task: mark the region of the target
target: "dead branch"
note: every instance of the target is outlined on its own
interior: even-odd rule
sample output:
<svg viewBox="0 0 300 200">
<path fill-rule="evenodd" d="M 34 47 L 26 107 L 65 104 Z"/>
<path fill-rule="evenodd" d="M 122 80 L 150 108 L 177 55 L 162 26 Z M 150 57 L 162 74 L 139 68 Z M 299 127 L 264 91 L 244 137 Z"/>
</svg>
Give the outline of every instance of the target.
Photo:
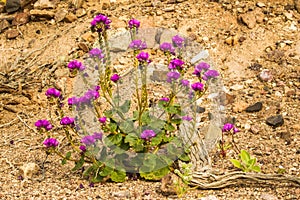
<svg viewBox="0 0 300 200">
<path fill-rule="evenodd" d="M 295 176 L 280 174 L 272 174 L 250 173 L 240 172 L 236 171 L 238 172 L 233 172 L 227 173 L 223 175 L 217 175 L 210 173 L 195 172 L 193 175 L 193 179 L 190 184 L 192 186 L 196 187 L 200 189 L 221 189 L 229 186 L 243 184 L 247 184 L 245 183 L 252 184 L 250 183 L 259 184 L 268 184 L 266 183 L 273 184 L 288 183 L 294 185 L 300 186 L 300 178 Z"/>
</svg>

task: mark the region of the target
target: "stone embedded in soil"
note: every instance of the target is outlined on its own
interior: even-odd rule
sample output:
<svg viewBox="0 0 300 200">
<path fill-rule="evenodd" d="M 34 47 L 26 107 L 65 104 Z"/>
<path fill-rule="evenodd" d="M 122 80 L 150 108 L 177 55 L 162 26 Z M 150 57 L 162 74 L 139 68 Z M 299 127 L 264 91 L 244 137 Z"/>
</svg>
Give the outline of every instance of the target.
<svg viewBox="0 0 300 200">
<path fill-rule="evenodd" d="M 78 47 L 86 53 L 89 52 L 89 48 L 88 47 L 85 43 L 81 42 L 78 44 Z"/>
<path fill-rule="evenodd" d="M 77 20 L 76 14 L 75 16 L 73 13 L 70 13 L 66 15 L 64 19 L 65 22 L 70 23 L 71 23 Z"/>
<path fill-rule="evenodd" d="M 7 30 L 6 33 L 6 38 L 9 39 L 14 39 L 19 35 L 19 31 L 15 29 L 10 29 L 12 30 Z"/>
<path fill-rule="evenodd" d="M 55 15 L 55 13 L 51 11 L 45 10 L 39 10 L 33 9 L 35 10 L 30 10 L 30 15 L 34 17 L 39 18 L 52 19 Z"/>
<path fill-rule="evenodd" d="M 258 102 L 254 104 L 250 106 L 249 106 L 244 110 L 247 112 L 257 112 L 261 110 L 262 108 L 262 102 Z"/>
<path fill-rule="evenodd" d="M 81 9 L 76 10 L 76 15 L 79 19 L 80 18 L 86 15 L 87 13 L 85 9 L 83 8 L 79 8 Z"/>
<path fill-rule="evenodd" d="M 55 14 L 54 18 L 56 22 L 60 22 L 60 21 L 64 20 L 64 19 L 66 16 L 68 12 L 66 9 L 62 8 L 60 10 L 59 8 Z"/>
<path fill-rule="evenodd" d="M 262 12 L 260 8 L 257 8 L 253 11 L 251 11 L 244 14 L 241 14 L 240 17 L 241 20 L 248 28 L 253 29 L 256 25 L 256 23 L 262 23 L 264 18 L 264 14 Z"/>
<path fill-rule="evenodd" d="M 254 134 L 258 134 L 260 131 L 259 127 L 257 126 L 252 125 L 250 128 L 250 131 Z"/>
<path fill-rule="evenodd" d="M 277 116 L 272 116 L 267 118 L 266 121 L 267 124 L 275 128 L 276 127 L 282 126 L 284 122 L 284 120 L 282 116 L 283 115 L 275 115 Z"/>
<path fill-rule="evenodd" d="M 35 2 L 34 5 L 34 9 L 42 9 L 40 10 L 47 9 L 54 9 L 55 7 L 55 5 L 56 4 L 52 3 L 56 1 L 43 0 L 39 0 Z"/>
<path fill-rule="evenodd" d="M 18 13 L 15 17 L 12 22 L 12 25 L 20 25 L 28 23 L 30 20 L 30 15 L 27 13 Z"/>
<path fill-rule="evenodd" d="M 259 79 L 262 81 L 268 82 L 272 80 L 273 78 L 271 71 L 267 69 L 264 69 L 264 71 L 263 69 L 259 75 Z"/>
<path fill-rule="evenodd" d="M 6 20 L 4 19 L 0 21 L 0 33 L 6 29 L 10 27 L 10 23 Z"/>
</svg>

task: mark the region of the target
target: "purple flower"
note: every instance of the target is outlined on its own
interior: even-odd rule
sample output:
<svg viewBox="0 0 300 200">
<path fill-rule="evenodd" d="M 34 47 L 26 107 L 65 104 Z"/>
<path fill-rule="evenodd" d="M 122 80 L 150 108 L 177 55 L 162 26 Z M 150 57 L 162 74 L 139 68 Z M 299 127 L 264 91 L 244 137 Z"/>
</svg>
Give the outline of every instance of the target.
<svg viewBox="0 0 300 200">
<path fill-rule="evenodd" d="M 222 129 L 222 132 L 227 132 L 233 129 L 234 127 L 234 125 L 230 123 L 226 123 L 226 125 L 225 123 Z"/>
<path fill-rule="evenodd" d="M 173 69 L 179 69 L 179 70 L 183 68 L 182 66 L 186 63 L 185 62 L 179 59 L 173 59 L 170 63 L 168 67 L 168 68 L 172 70 Z"/>
<path fill-rule="evenodd" d="M 60 97 L 61 94 L 60 91 L 54 88 L 49 88 L 46 92 L 45 94 L 48 98 L 53 97 Z"/>
<path fill-rule="evenodd" d="M 103 54 L 101 49 L 95 48 L 89 51 L 89 53 L 90 57 L 94 57 L 100 59 L 104 58 L 104 54 Z"/>
<path fill-rule="evenodd" d="M 95 140 L 102 140 L 103 135 L 100 131 L 99 133 L 95 132 L 94 133 L 92 136 L 93 136 Z"/>
<path fill-rule="evenodd" d="M 160 45 L 160 49 L 165 52 L 170 52 L 171 54 L 175 54 L 175 48 L 171 45 L 173 44 L 165 42 Z"/>
<path fill-rule="evenodd" d="M 107 119 L 106 117 L 101 117 L 100 119 L 99 117 L 99 122 L 103 124 L 105 124 Z"/>
<path fill-rule="evenodd" d="M 218 75 L 219 77 L 219 75 L 218 71 L 214 70 L 209 70 L 205 72 L 202 78 L 202 79 L 206 81 L 211 78 L 216 78 Z"/>
<path fill-rule="evenodd" d="M 61 119 L 60 124 L 63 125 L 68 125 L 75 126 L 75 119 L 73 118 L 67 117 L 65 117 Z"/>
<path fill-rule="evenodd" d="M 75 98 L 77 97 L 70 97 L 72 98 L 68 98 L 68 105 L 71 106 L 75 104 Z"/>
<path fill-rule="evenodd" d="M 153 130 L 144 130 L 141 134 L 141 138 L 145 140 L 149 140 L 157 135 L 156 134 Z"/>
<path fill-rule="evenodd" d="M 202 83 L 198 82 L 194 83 L 191 85 L 191 88 L 195 91 L 203 91 L 204 87 L 204 85 Z"/>
<path fill-rule="evenodd" d="M 86 146 L 82 145 L 78 148 L 83 152 L 87 151 L 86 150 Z"/>
<path fill-rule="evenodd" d="M 96 140 L 95 140 L 94 136 L 88 135 L 86 136 L 85 136 L 81 139 L 81 143 L 85 144 L 87 146 L 93 145 L 94 144 Z"/>
<path fill-rule="evenodd" d="M 142 51 L 135 57 L 141 62 L 145 62 L 150 63 L 149 56 L 150 55 L 146 52 Z"/>
<path fill-rule="evenodd" d="M 168 97 L 164 97 L 160 99 L 160 101 L 169 102 L 170 99 Z"/>
<path fill-rule="evenodd" d="M 76 69 L 80 71 L 82 71 L 86 68 L 85 67 L 80 61 L 74 60 L 72 62 L 71 60 L 68 64 L 68 68 L 71 70 L 69 71 L 72 71 Z"/>
<path fill-rule="evenodd" d="M 117 74 L 113 74 L 110 79 L 112 81 L 116 83 L 120 78 L 121 77 Z"/>
<path fill-rule="evenodd" d="M 103 32 L 101 31 L 106 30 L 110 28 L 110 25 L 111 21 L 107 16 L 100 14 L 96 16 L 95 16 L 93 20 L 91 21 L 91 25 L 92 31 Z"/>
<path fill-rule="evenodd" d="M 48 138 L 42 143 L 47 147 L 45 148 L 56 147 L 59 145 L 59 142 L 54 138 Z"/>
<path fill-rule="evenodd" d="M 134 27 L 138 29 L 140 26 L 140 21 L 139 21 L 136 19 L 131 19 L 130 21 L 129 19 L 128 25 L 130 29 L 134 28 Z"/>
<path fill-rule="evenodd" d="M 177 47 L 182 48 L 185 40 L 184 38 L 179 36 L 180 35 L 175 35 L 172 39 L 172 41 L 175 47 Z"/>
<path fill-rule="evenodd" d="M 53 127 L 48 120 L 44 119 L 45 120 L 39 120 L 35 122 L 35 125 L 39 131 L 41 128 L 44 128 L 48 131 L 52 129 Z"/>
<path fill-rule="evenodd" d="M 235 133 L 240 132 L 240 130 L 235 127 L 233 129 L 234 134 Z"/>
<path fill-rule="evenodd" d="M 95 91 L 99 91 L 100 89 L 100 85 L 99 87 L 98 85 L 94 87 L 94 89 Z"/>
<path fill-rule="evenodd" d="M 167 75 L 167 82 L 170 83 L 174 80 L 176 80 L 180 77 L 180 73 L 175 71 L 170 71 L 172 72 L 168 72 Z"/>
<path fill-rule="evenodd" d="M 147 47 L 146 43 L 141 41 L 142 40 L 134 40 L 130 43 L 129 48 L 136 50 L 142 50 L 147 48 Z"/>
<path fill-rule="evenodd" d="M 184 116 L 183 115 L 182 120 L 191 121 L 193 118 L 189 116 Z"/>
<path fill-rule="evenodd" d="M 189 87 L 190 83 L 188 80 L 183 80 L 185 79 L 181 80 L 181 84 L 186 87 Z"/>
</svg>

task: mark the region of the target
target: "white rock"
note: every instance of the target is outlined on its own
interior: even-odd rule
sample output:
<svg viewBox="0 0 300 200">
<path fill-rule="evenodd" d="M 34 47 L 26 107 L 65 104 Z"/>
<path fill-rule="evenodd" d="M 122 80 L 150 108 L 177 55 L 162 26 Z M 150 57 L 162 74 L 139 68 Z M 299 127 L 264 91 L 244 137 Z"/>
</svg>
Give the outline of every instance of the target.
<svg viewBox="0 0 300 200">
<path fill-rule="evenodd" d="M 20 167 L 20 168 L 23 172 L 24 179 L 25 178 L 32 178 L 33 174 L 36 174 L 39 170 L 40 169 L 38 165 L 35 163 L 24 163 L 23 166 Z"/>
<path fill-rule="evenodd" d="M 266 6 L 264 3 L 260 2 L 259 1 L 256 5 L 261 8 Z"/>
<path fill-rule="evenodd" d="M 240 90 L 244 88 L 244 86 L 240 84 L 236 84 L 232 86 L 229 88 L 236 91 L 239 90 Z"/>
</svg>

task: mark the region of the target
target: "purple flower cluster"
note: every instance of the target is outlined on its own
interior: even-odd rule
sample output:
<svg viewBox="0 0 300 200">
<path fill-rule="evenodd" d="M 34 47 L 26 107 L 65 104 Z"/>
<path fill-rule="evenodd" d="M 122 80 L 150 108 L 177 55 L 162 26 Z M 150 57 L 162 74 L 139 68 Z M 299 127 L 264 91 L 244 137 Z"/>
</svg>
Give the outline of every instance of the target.
<svg viewBox="0 0 300 200">
<path fill-rule="evenodd" d="M 203 80 L 207 81 L 209 79 L 218 77 L 219 75 L 218 71 L 214 70 L 209 70 L 205 72 L 202 78 Z"/>
<path fill-rule="evenodd" d="M 95 58 L 101 59 L 104 58 L 104 54 L 103 54 L 101 49 L 95 48 L 93 48 L 93 49 L 89 51 L 89 53 L 90 57 Z"/>
<path fill-rule="evenodd" d="M 145 140 L 149 140 L 157 135 L 156 134 L 153 130 L 145 130 L 141 133 L 140 137 Z"/>
<path fill-rule="evenodd" d="M 149 54 L 146 52 L 142 51 L 135 57 L 137 58 L 139 62 L 145 62 L 150 63 L 151 61 L 149 59 Z"/>
<path fill-rule="evenodd" d="M 93 145 L 96 141 L 97 140 L 102 140 L 103 135 L 104 134 L 100 133 L 95 132 L 93 135 L 89 135 L 85 136 L 81 139 L 81 143 L 85 144 L 87 146 Z"/>
<path fill-rule="evenodd" d="M 75 126 L 75 119 L 70 117 L 63 117 L 60 122 L 61 125 L 66 125 Z"/>
<path fill-rule="evenodd" d="M 226 123 L 226 125 L 225 123 L 222 129 L 222 132 L 228 132 L 232 130 L 233 130 L 233 134 L 234 133 L 240 132 L 239 131 L 234 125 L 230 123 Z"/>
<path fill-rule="evenodd" d="M 110 79 L 112 81 L 116 83 L 117 81 L 118 83 L 118 81 L 120 78 L 121 77 L 117 74 L 113 74 Z"/>
<path fill-rule="evenodd" d="M 204 89 L 204 85 L 200 82 L 195 82 L 197 83 L 193 83 L 191 86 L 191 88 L 195 91 L 203 91 Z"/>
<path fill-rule="evenodd" d="M 172 37 L 172 41 L 175 47 L 177 47 L 182 48 L 185 40 L 184 38 L 179 36 L 180 35 L 174 35 L 176 36 Z"/>
<path fill-rule="evenodd" d="M 136 19 L 131 19 L 130 21 L 129 19 L 128 26 L 131 30 L 132 29 L 135 27 L 137 30 L 140 26 L 140 21 L 139 21 Z"/>
<path fill-rule="evenodd" d="M 42 143 L 47 147 L 45 148 L 56 147 L 59 145 L 59 142 L 54 138 L 48 138 Z"/>
<path fill-rule="evenodd" d="M 101 117 L 100 119 L 99 117 L 99 122 L 103 124 L 105 124 L 107 120 L 107 118 L 105 117 Z"/>
<path fill-rule="evenodd" d="M 136 50 L 143 50 L 147 48 L 147 47 L 146 43 L 140 40 L 134 40 L 130 43 L 129 48 Z"/>
<path fill-rule="evenodd" d="M 191 121 L 193 118 L 189 116 L 184 116 L 183 115 L 182 120 Z"/>
<path fill-rule="evenodd" d="M 91 101 L 96 99 L 99 98 L 100 95 L 98 91 L 99 91 L 100 87 L 101 86 L 95 86 L 95 88 L 93 89 L 89 89 L 83 96 L 79 97 L 72 97 L 68 99 L 68 104 L 69 106 L 73 106 L 74 105 L 79 106 L 91 103 Z"/>
<path fill-rule="evenodd" d="M 183 79 L 182 81 L 181 79 L 181 84 L 186 87 L 189 87 L 190 83 L 188 80 Z"/>
<path fill-rule="evenodd" d="M 68 67 L 71 72 L 76 69 L 80 71 L 82 71 L 86 68 L 85 67 L 80 61 L 74 60 L 72 62 L 71 60 L 68 64 Z"/>
<path fill-rule="evenodd" d="M 49 88 L 45 93 L 45 94 L 48 98 L 53 97 L 57 98 L 61 96 L 61 95 L 60 91 L 54 88 Z"/>
<path fill-rule="evenodd" d="M 176 70 L 174 69 L 181 70 L 183 69 L 183 65 L 186 63 L 180 59 L 174 59 L 170 61 L 168 68 L 171 70 Z"/>
<path fill-rule="evenodd" d="M 45 119 L 41 119 L 43 120 L 39 120 L 35 122 L 35 125 L 39 131 L 41 128 L 47 129 L 46 130 L 48 131 L 52 129 L 53 127 L 49 121 Z"/>
<path fill-rule="evenodd" d="M 207 71 L 210 67 L 210 66 L 209 64 L 205 62 L 201 62 L 201 63 L 195 66 L 195 69 L 193 73 L 195 75 L 198 77 L 202 76 L 201 75 L 202 70 L 203 71 Z"/>
<path fill-rule="evenodd" d="M 175 80 L 176 80 L 180 77 L 180 73 L 176 71 L 171 71 L 167 73 L 167 82 L 170 83 Z"/>
<path fill-rule="evenodd" d="M 170 99 L 168 97 L 164 97 L 160 99 L 160 101 L 169 102 Z"/>
<path fill-rule="evenodd" d="M 111 21 L 107 16 L 100 14 L 96 16 L 95 16 L 93 20 L 91 22 L 91 26 L 92 30 L 98 32 L 103 32 L 101 31 L 106 30 L 110 28 L 110 25 Z"/>
<path fill-rule="evenodd" d="M 160 45 L 160 50 L 162 50 L 164 52 L 168 52 L 174 55 L 175 53 L 175 48 L 171 45 L 173 44 L 165 42 Z"/>
</svg>

